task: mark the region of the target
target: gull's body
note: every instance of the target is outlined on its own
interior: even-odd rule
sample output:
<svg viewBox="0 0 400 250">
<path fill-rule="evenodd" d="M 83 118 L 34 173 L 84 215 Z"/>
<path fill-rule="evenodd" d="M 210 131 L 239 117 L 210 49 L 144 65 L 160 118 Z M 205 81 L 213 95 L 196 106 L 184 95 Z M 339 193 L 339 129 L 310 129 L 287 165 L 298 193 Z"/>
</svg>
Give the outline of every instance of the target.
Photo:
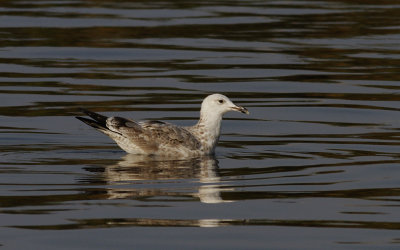
<svg viewBox="0 0 400 250">
<path fill-rule="evenodd" d="M 112 138 L 125 152 L 133 154 L 156 155 L 174 157 L 188 157 L 214 154 L 216 145 L 218 141 L 220 133 L 222 117 L 227 111 L 237 111 L 248 114 L 247 109 L 235 105 L 226 96 L 219 94 L 214 94 L 208 96 L 203 100 L 200 113 L 200 119 L 196 125 L 188 127 L 181 127 L 168 123 L 157 121 L 148 121 L 136 122 L 128 119 L 117 117 L 106 117 L 90 111 L 84 110 L 84 112 L 94 120 L 81 117 L 76 117 L 80 120 Z"/>
</svg>

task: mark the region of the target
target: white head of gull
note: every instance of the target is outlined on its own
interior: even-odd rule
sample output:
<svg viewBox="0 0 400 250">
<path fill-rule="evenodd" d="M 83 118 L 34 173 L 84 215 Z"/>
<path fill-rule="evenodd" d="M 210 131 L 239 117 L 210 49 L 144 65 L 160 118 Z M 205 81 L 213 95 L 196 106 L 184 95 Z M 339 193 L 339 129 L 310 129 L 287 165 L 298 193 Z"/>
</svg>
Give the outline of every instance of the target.
<svg viewBox="0 0 400 250">
<path fill-rule="evenodd" d="M 222 116 L 229 111 L 236 111 L 249 114 L 248 109 L 236 105 L 227 97 L 221 94 L 213 94 L 206 97 L 202 102 L 199 121 L 196 125 L 188 127 L 182 127 L 159 121 L 146 121 L 136 122 L 129 119 L 118 117 L 108 117 L 83 109 L 81 110 L 93 119 L 89 119 L 81 117 L 75 117 L 78 119 L 107 135 L 117 143 L 122 149 L 131 154 L 154 155 L 173 157 L 191 157 L 214 154 L 215 150 L 220 134 Z"/>
</svg>

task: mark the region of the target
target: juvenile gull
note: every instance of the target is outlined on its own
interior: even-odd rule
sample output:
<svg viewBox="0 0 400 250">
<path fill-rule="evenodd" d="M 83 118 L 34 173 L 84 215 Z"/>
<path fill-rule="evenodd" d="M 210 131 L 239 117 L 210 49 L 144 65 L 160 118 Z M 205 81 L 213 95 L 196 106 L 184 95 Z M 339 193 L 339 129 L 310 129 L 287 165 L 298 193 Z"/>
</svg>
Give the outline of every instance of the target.
<svg viewBox="0 0 400 250">
<path fill-rule="evenodd" d="M 214 154 L 215 148 L 219 138 L 222 118 L 223 114 L 229 111 L 236 111 L 249 114 L 248 109 L 236 105 L 231 102 L 228 97 L 220 94 L 213 94 L 206 97 L 202 103 L 200 113 L 200 119 L 196 125 L 188 127 L 181 127 L 169 123 L 158 121 L 146 121 L 136 122 L 129 119 L 118 117 L 108 117 L 83 109 L 81 110 L 93 119 L 78 117 L 76 118 L 107 135 L 112 139 L 125 151 L 132 154 L 155 155 L 174 157 L 188 157 Z"/>
</svg>

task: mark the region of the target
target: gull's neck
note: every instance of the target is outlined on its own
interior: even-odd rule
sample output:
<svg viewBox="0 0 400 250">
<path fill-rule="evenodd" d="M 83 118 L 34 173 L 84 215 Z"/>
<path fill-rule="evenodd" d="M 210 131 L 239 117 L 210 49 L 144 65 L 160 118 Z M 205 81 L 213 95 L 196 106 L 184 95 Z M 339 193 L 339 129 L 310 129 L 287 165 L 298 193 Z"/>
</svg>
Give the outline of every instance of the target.
<svg viewBox="0 0 400 250">
<path fill-rule="evenodd" d="M 197 124 L 193 126 L 194 130 L 194 134 L 199 138 L 203 146 L 203 150 L 211 154 L 214 153 L 214 150 L 219 139 L 222 117 L 221 113 L 209 112 L 204 112 L 202 109 L 200 113 L 200 118 Z"/>
<path fill-rule="evenodd" d="M 210 134 L 217 138 L 218 138 L 220 134 L 220 130 L 222 118 L 222 115 L 214 113 L 209 113 L 205 114 L 205 112 L 201 112 L 199 121 L 198 122 L 196 126 L 204 127 L 205 128 L 205 132 Z"/>
</svg>

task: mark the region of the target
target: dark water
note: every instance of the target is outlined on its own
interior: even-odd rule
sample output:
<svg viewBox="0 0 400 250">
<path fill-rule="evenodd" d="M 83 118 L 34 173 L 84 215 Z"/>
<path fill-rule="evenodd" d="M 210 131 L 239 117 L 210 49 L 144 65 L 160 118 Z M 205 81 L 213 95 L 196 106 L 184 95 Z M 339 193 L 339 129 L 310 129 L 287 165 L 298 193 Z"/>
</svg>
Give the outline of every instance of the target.
<svg viewBox="0 0 400 250">
<path fill-rule="evenodd" d="M 400 2 L 396 0 L 287 1 L 36 1 L 2 0 L 0 7 L 0 249 L 206 249 L 339 249 L 396 249 L 400 242 L 400 46 Z M 215 92 L 225 93 L 235 102 L 248 108 L 252 115 L 227 114 L 223 123 L 221 140 L 215 157 L 184 160 L 149 159 L 125 154 L 109 139 L 75 119 L 79 106 L 106 114 L 142 119 L 158 119 L 184 125 L 194 124 L 198 116 L 199 105 L 204 96 Z"/>
</svg>

